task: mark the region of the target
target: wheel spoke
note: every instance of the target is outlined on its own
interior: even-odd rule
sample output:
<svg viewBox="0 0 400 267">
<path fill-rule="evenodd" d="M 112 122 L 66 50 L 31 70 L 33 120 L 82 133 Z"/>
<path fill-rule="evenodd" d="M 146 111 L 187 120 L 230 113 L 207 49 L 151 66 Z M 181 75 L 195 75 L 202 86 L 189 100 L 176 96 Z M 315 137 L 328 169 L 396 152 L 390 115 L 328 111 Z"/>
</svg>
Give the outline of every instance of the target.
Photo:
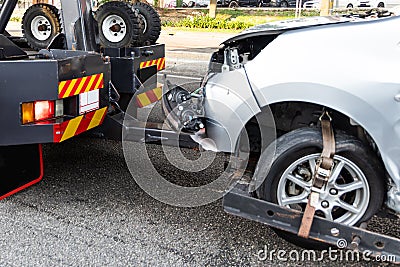
<svg viewBox="0 0 400 267">
<path fill-rule="evenodd" d="M 307 203 L 308 201 L 307 196 L 308 198 L 309 193 L 305 191 L 302 192 L 302 193 L 296 196 L 287 197 L 283 197 L 281 203 L 282 201 L 282 205 L 285 206 L 293 204 L 303 203 Z"/>
<path fill-rule="evenodd" d="M 360 209 L 355 207 L 354 206 L 339 199 L 339 200 L 336 201 L 337 205 L 338 207 L 339 205 L 339 207 L 351 212 L 352 213 L 356 214 L 357 213 L 361 210 Z"/>
<path fill-rule="evenodd" d="M 314 159 L 310 159 L 308 160 L 311 171 L 312 172 L 312 176 L 314 176 L 315 172 L 316 164 L 316 160 L 313 158 Z"/>
<path fill-rule="evenodd" d="M 339 190 L 339 195 L 342 195 L 346 193 L 351 192 L 355 190 L 360 189 L 364 187 L 364 185 L 362 181 L 355 181 L 348 184 L 344 184 L 342 185 L 335 184 L 335 188 Z"/>
<path fill-rule="evenodd" d="M 330 177 L 328 181 L 328 183 L 334 183 L 337 179 L 339 177 L 340 173 L 342 170 L 345 164 L 345 162 L 341 161 L 334 167 L 334 168 Z"/>
<path fill-rule="evenodd" d="M 287 179 L 291 181 L 297 185 L 305 189 L 308 191 L 310 190 L 308 190 L 311 186 L 311 183 L 309 183 L 291 174 L 288 174 L 287 177 Z"/>
<path fill-rule="evenodd" d="M 325 219 L 332 221 L 334 220 L 332 214 L 332 209 L 322 209 L 320 210 L 324 213 Z"/>
</svg>

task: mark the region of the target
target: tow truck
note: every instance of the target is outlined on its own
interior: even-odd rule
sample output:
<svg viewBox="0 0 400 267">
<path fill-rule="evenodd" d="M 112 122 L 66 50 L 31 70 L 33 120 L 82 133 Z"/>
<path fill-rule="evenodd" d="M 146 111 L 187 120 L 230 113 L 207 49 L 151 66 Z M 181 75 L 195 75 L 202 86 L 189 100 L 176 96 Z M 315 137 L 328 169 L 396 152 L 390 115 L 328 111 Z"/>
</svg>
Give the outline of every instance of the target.
<svg viewBox="0 0 400 267">
<path fill-rule="evenodd" d="M 21 38 L 14 37 L 6 32 L 6 27 L 17 4 L 18 0 L 5 0 L 0 11 L 0 108 L 1 115 L 0 148 L 0 200 L 39 182 L 43 177 L 43 164 L 41 144 L 62 142 L 80 134 L 95 131 L 96 135 L 113 138 L 121 138 L 123 113 L 132 97 L 138 92 L 152 96 L 149 102 L 154 102 L 161 98 L 160 88 L 157 87 L 157 72 L 165 68 L 165 45 L 156 43 L 161 30 L 160 20 L 156 11 L 149 5 L 142 3 L 131 4 L 117 1 L 107 2 L 94 11 L 90 0 L 61 0 L 61 10 L 47 4 L 36 4 L 27 9 L 23 18 L 22 26 L 24 35 L 23 39 L 32 49 L 21 48 Z M 134 132 L 140 126 L 133 124 L 129 125 Z"/>
</svg>

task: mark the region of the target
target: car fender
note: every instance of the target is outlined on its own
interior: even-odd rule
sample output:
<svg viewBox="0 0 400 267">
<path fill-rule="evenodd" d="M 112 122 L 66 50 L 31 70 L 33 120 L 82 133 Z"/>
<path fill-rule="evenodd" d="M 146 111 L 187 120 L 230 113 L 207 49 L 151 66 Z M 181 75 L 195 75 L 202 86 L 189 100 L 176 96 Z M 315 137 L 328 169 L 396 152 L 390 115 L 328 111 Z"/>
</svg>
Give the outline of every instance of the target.
<svg viewBox="0 0 400 267">
<path fill-rule="evenodd" d="M 208 138 L 212 140 L 215 146 L 212 150 L 226 152 L 233 152 L 242 130 L 247 122 L 256 114 L 260 113 L 260 109 L 255 99 L 247 79 L 244 69 L 241 69 L 232 71 L 220 73 L 213 75 L 207 82 L 205 90 L 204 108 L 207 121 L 206 129 Z"/>
</svg>

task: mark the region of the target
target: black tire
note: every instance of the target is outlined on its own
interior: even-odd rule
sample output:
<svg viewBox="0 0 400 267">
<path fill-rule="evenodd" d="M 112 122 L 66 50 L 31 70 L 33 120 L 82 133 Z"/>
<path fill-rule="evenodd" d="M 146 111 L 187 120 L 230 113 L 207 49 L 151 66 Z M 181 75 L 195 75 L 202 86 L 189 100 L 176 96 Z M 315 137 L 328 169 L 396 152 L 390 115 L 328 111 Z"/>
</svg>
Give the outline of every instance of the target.
<svg viewBox="0 0 400 267">
<path fill-rule="evenodd" d="M 348 4 L 346 8 L 348 9 L 352 9 L 353 7 L 353 5 L 352 4 Z"/>
<path fill-rule="evenodd" d="M 279 7 L 284 8 L 288 8 L 289 4 L 288 6 L 288 2 L 284 1 L 281 1 Z"/>
<path fill-rule="evenodd" d="M 303 128 L 287 133 L 276 140 L 272 146 L 276 145 L 276 151 L 273 163 L 268 174 L 262 167 L 267 158 L 266 149 L 261 156 L 259 163 L 256 170 L 256 177 L 266 177 L 263 183 L 258 190 L 257 194 L 262 199 L 273 202 L 278 204 L 278 185 L 282 175 L 287 168 L 297 160 L 302 158 L 307 155 L 311 155 L 315 153 L 321 153 L 322 149 L 322 137 L 320 129 Z M 364 174 L 370 190 L 368 205 L 362 217 L 352 225 L 356 225 L 368 220 L 382 207 L 384 196 L 384 173 L 382 165 L 373 152 L 360 141 L 354 137 L 341 133 L 337 133 L 335 137 L 336 139 L 336 154 L 349 160 L 355 164 Z M 308 249 L 327 249 L 327 245 L 317 241 L 301 238 L 294 234 L 275 229 L 274 230 L 277 234 L 289 242 Z M 340 177 L 345 176 L 342 171 Z M 304 211 L 305 204 L 303 204 L 302 209 Z"/>
<path fill-rule="evenodd" d="M 386 5 L 382 2 L 378 3 L 377 7 L 380 8 L 384 8 L 385 6 Z"/>
<path fill-rule="evenodd" d="M 96 13 L 96 19 L 98 24 L 100 43 L 102 47 L 109 48 L 119 48 L 135 46 L 139 44 L 139 37 L 143 29 L 143 26 L 137 12 L 134 11 L 131 4 L 125 2 L 114 1 L 103 4 L 99 7 Z"/>
<path fill-rule="evenodd" d="M 22 21 L 22 30 L 23 34 L 27 41 L 28 45 L 34 49 L 38 50 L 47 48 L 50 43 L 54 37 L 62 31 L 61 25 L 61 21 L 59 13 L 57 8 L 51 5 L 45 4 L 36 4 L 28 8 L 24 14 Z"/>
<path fill-rule="evenodd" d="M 160 36 L 161 30 L 161 21 L 159 15 L 155 9 L 149 5 L 141 2 L 136 2 L 132 7 L 139 12 L 139 16 L 143 21 L 144 27 L 142 32 L 139 36 L 139 44 L 144 45 L 154 44 Z"/>
<path fill-rule="evenodd" d="M 239 6 L 238 2 L 234 1 L 231 1 L 229 4 L 229 8 L 238 8 Z"/>
<path fill-rule="evenodd" d="M 190 9 L 191 8 L 195 6 L 195 2 L 193 1 L 189 1 L 187 5 Z"/>
</svg>

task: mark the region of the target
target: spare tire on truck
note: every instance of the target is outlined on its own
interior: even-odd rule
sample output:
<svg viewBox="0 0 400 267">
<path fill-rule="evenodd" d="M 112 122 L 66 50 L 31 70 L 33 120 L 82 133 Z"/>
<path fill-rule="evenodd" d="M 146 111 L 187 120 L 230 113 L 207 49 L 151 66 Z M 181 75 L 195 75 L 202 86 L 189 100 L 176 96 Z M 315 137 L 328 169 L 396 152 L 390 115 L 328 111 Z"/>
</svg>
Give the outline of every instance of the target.
<svg viewBox="0 0 400 267">
<path fill-rule="evenodd" d="M 96 18 L 99 28 L 99 33 L 100 43 L 103 47 L 110 48 L 116 48 L 129 47 L 139 45 L 139 36 L 143 30 L 143 25 L 139 17 L 137 12 L 133 9 L 131 4 L 125 2 L 113 1 L 112 2 L 108 2 L 100 6 L 96 13 Z"/>
<path fill-rule="evenodd" d="M 44 4 L 35 4 L 26 10 L 22 20 L 22 28 L 23 34 L 26 39 L 29 46 L 36 50 L 45 49 L 50 44 L 52 40 L 57 34 L 61 32 L 61 20 L 58 9 L 52 5 Z"/>
<path fill-rule="evenodd" d="M 154 44 L 158 39 L 161 32 L 161 21 L 159 16 L 157 12 L 154 8 L 147 4 L 139 2 L 136 2 L 132 7 L 139 12 L 139 16 L 142 20 L 144 27 L 139 37 L 139 41 L 141 45 L 147 45 Z"/>
</svg>

